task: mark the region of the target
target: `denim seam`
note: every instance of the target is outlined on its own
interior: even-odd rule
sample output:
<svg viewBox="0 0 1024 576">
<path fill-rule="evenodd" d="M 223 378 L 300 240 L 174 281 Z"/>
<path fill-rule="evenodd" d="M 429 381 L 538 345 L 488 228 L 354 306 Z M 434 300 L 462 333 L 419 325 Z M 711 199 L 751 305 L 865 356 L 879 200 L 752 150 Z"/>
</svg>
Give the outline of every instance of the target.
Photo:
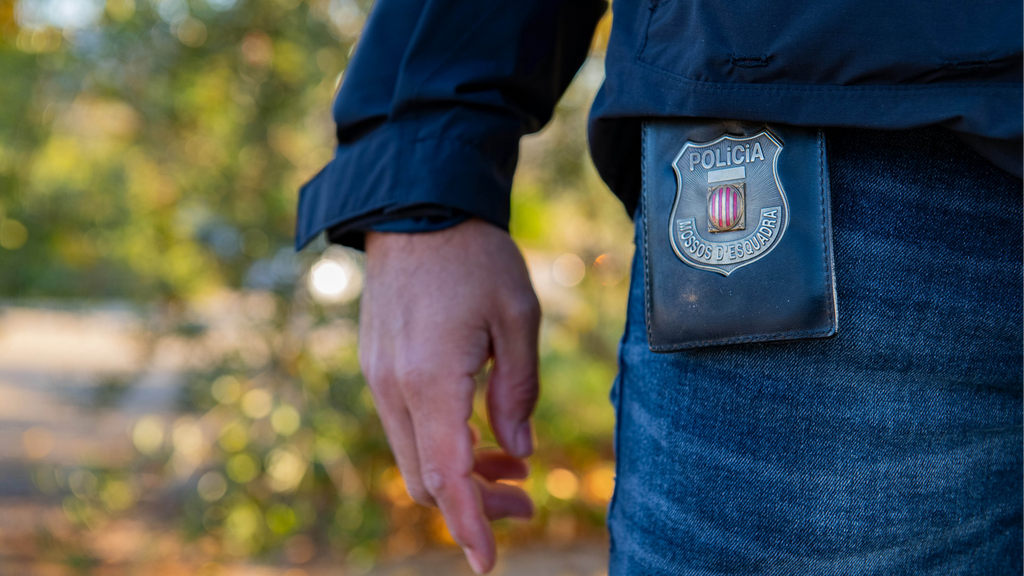
<svg viewBox="0 0 1024 576">
<path fill-rule="evenodd" d="M 615 461 L 615 482 L 612 495 L 607 508 L 606 522 L 609 539 L 609 552 L 611 557 L 615 550 L 615 536 L 612 530 L 612 524 L 621 488 L 619 480 L 622 476 L 620 469 L 622 458 L 621 446 L 623 413 L 624 413 L 623 403 L 626 364 L 624 357 L 631 333 L 631 324 L 628 317 L 633 304 L 634 295 L 631 288 L 627 301 L 627 318 L 618 350 L 617 366 L 618 372 L 613 386 L 615 415 L 613 446 Z M 641 205 L 640 214 L 637 215 L 635 226 L 643 226 L 645 208 Z M 641 262 L 645 276 L 644 302 L 647 302 L 646 285 L 646 279 L 647 267 Z M 631 278 L 635 276 L 637 263 L 634 259 L 631 270 Z M 644 248 L 646 251 L 646 227 L 644 227 Z M 647 129 L 644 122 L 641 129 Z M 642 146 L 642 151 L 647 148 Z"/>
<path fill-rule="evenodd" d="M 606 520 L 609 537 L 609 549 L 612 553 L 615 548 L 615 538 L 611 529 L 611 525 L 618 500 L 618 495 L 621 488 L 619 480 L 622 476 L 620 469 L 622 458 L 621 446 L 623 410 L 623 399 L 624 373 L 626 364 L 623 358 L 630 334 L 630 327 L 627 319 L 618 352 L 618 373 L 613 385 L 616 398 L 614 403 L 615 415 L 613 446 L 615 461 L 614 473 L 615 483 L 613 487 L 613 493 L 608 504 Z"/>
</svg>

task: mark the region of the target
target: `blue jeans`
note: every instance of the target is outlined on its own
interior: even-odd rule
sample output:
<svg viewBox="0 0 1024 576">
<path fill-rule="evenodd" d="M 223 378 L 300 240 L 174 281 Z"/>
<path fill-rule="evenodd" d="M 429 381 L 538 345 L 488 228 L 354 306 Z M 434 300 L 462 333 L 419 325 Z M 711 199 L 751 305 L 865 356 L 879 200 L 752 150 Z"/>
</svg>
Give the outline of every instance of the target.
<svg viewBox="0 0 1024 576">
<path fill-rule="evenodd" d="M 945 131 L 929 129 L 901 132 L 834 130 L 826 133 L 831 177 L 839 330 L 835 338 L 708 348 L 672 354 L 651 353 L 645 341 L 641 241 L 638 245 L 618 377 L 611 396 L 616 408 L 617 484 L 608 519 L 611 541 L 610 576 L 757 574 L 798 575 L 1001 575 L 1022 573 L 1022 240 L 1022 182 L 997 170 Z M 637 230 L 647 222 L 638 213 Z"/>
</svg>

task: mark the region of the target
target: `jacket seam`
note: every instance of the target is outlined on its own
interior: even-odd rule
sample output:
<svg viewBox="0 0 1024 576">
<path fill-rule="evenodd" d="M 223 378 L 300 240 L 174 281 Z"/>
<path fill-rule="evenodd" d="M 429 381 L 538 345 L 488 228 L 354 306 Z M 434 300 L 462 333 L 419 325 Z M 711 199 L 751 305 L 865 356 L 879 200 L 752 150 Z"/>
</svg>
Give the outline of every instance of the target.
<svg viewBox="0 0 1024 576">
<path fill-rule="evenodd" d="M 412 91 L 412 100 L 416 100 L 421 96 L 423 85 L 433 78 L 442 67 L 448 62 L 470 35 L 470 31 L 475 29 L 476 24 L 487 19 L 498 9 L 499 4 L 495 3 L 490 6 L 490 9 L 481 13 L 478 20 L 471 25 L 465 28 L 466 32 L 451 45 L 452 47 L 442 58 L 438 59 L 437 63 L 428 73 L 424 74 L 422 81 L 416 85 Z M 409 56 L 409 52 L 410 44 L 403 55 L 402 60 L 402 65 L 404 69 L 406 60 Z M 423 24 L 421 19 L 417 24 L 414 34 L 418 33 L 420 28 Z M 396 93 L 398 84 L 396 82 Z"/>
<path fill-rule="evenodd" d="M 1004 91 L 1016 93 L 1024 92 L 1024 87 L 1016 83 L 957 83 L 956 85 L 944 84 L 885 85 L 855 86 L 829 85 L 825 86 L 757 83 L 724 83 L 708 82 L 691 79 L 650 63 L 641 60 L 642 52 L 635 57 L 636 64 L 668 77 L 675 81 L 689 85 L 693 88 L 707 90 L 724 90 L 770 92 L 790 92 L 831 93 L 853 96 L 863 93 L 879 93 L 929 91 L 957 91 L 967 88 L 973 88 Z"/>
<path fill-rule="evenodd" d="M 641 44 L 636 54 L 636 61 L 641 62 L 642 55 L 644 55 L 649 37 L 649 33 L 654 14 L 658 7 L 658 3 L 657 0 L 651 0 L 648 9 L 648 15 Z"/>
<path fill-rule="evenodd" d="M 431 137 L 424 137 L 422 138 L 414 138 L 408 141 L 410 146 L 425 143 L 437 142 L 458 144 L 486 156 L 486 154 L 481 148 L 478 143 L 465 139 L 454 137 L 449 138 Z"/>
</svg>

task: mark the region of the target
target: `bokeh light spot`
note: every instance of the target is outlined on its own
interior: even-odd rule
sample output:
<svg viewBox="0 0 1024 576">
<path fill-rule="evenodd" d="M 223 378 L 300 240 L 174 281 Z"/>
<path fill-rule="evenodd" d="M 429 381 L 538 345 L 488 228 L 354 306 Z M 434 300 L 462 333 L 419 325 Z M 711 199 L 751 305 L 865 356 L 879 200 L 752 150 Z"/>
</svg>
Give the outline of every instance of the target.
<svg viewBox="0 0 1024 576">
<path fill-rule="evenodd" d="M 272 531 L 278 534 L 285 534 L 293 530 L 297 523 L 297 516 L 293 509 L 283 504 L 274 504 L 267 509 L 265 516 L 265 520 L 268 528 Z"/>
<path fill-rule="evenodd" d="M 603 465 L 591 471 L 584 476 L 582 486 L 582 497 L 589 503 L 601 506 L 606 505 L 610 500 L 613 494 L 615 485 L 615 475 L 613 465 Z"/>
<path fill-rule="evenodd" d="M 198 424 L 191 417 L 182 417 L 177 420 L 174 425 L 172 431 L 172 443 L 176 452 L 190 460 L 197 460 L 203 450 L 205 442 L 202 430 Z"/>
<path fill-rule="evenodd" d="M 569 287 L 575 286 L 580 283 L 585 275 L 586 267 L 581 258 L 575 254 L 568 253 L 561 256 L 555 260 L 552 269 L 552 273 L 556 282 L 564 286 Z"/>
<path fill-rule="evenodd" d="M 288 560 L 295 564 L 303 564 L 312 560 L 316 553 L 316 545 L 314 541 L 310 536 L 303 534 L 299 534 L 289 539 L 285 545 L 285 555 Z"/>
<path fill-rule="evenodd" d="M 95 475 L 88 471 L 81 469 L 76 469 L 68 476 L 68 484 L 74 495 L 81 499 L 88 499 L 96 495 L 99 483 Z"/>
<path fill-rule="evenodd" d="M 299 429 L 301 422 L 301 418 L 299 412 L 293 406 L 285 404 L 274 410 L 271 416 L 271 425 L 276 432 L 284 436 L 289 436 L 295 433 Z"/>
<path fill-rule="evenodd" d="M 23 246 L 26 242 L 28 238 L 28 232 L 26 227 L 16 220 L 10 219 L 0 221 L 0 247 L 10 250 L 15 250 Z"/>
<path fill-rule="evenodd" d="M 53 434 L 48 428 L 38 426 L 27 429 L 22 435 L 22 443 L 24 452 L 26 457 L 37 460 L 46 457 L 53 449 L 55 445 L 55 439 Z"/>
<path fill-rule="evenodd" d="M 257 67 L 264 67 L 269 66 L 273 59 L 273 44 L 271 38 L 265 32 L 258 30 L 253 30 L 246 34 L 241 44 L 241 48 L 242 56 L 248 64 Z"/>
<path fill-rule="evenodd" d="M 115 479 L 105 482 L 100 493 L 100 499 L 107 508 L 112 511 L 116 511 L 125 510 L 129 508 L 136 502 L 137 498 L 136 492 L 133 486 L 124 480 Z"/>
<path fill-rule="evenodd" d="M 195 48 L 201 46 L 205 41 L 207 37 L 207 29 L 203 22 L 196 18 L 192 17 L 187 17 L 179 23 L 177 27 L 177 36 L 181 42 L 187 46 Z"/>
<path fill-rule="evenodd" d="M 286 447 L 273 450 L 268 455 L 266 461 L 266 469 L 270 479 L 270 487 L 277 492 L 284 492 L 293 490 L 298 486 L 306 472 L 307 464 L 305 460 L 294 447 Z"/>
<path fill-rule="evenodd" d="M 137 450 L 141 453 L 147 455 L 153 455 L 162 447 L 164 439 L 164 421 L 158 417 L 150 415 L 140 418 L 135 425 L 132 432 L 132 440 Z"/>
<path fill-rule="evenodd" d="M 600 283 L 605 286 L 612 286 L 616 285 L 623 280 L 625 273 L 625 269 L 619 258 L 611 254 L 602 254 L 596 258 L 593 264 L 594 271 L 597 278 Z"/>
<path fill-rule="evenodd" d="M 249 454 L 242 453 L 235 455 L 228 459 L 226 466 L 226 471 L 231 480 L 241 484 L 244 484 L 250 481 L 258 475 L 259 469 L 257 462 Z"/>
<path fill-rule="evenodd" d="M 40 28 L 51 26 L 58 28 L 77 29 L 87 28 L 96 24 L 103 12 L 103 4 L 98 0 L 23 0 L 15 4 L 15 10 L 18 23 L 28 28 Z"/>
<path fill-rule="evenodd" d="M 320 260 L 311 267 L 308 278 L 308 286 L 313 297 L 319 302 L 336 304 L 349 302 L 358 296 L 362 288 L 362 276 L 359 268 L 349 255 L 345 251 L 329 249 Z"/>
<path fill-rule="evenodd" d="M 342 266 L 336 262 L 329 260 L 323 260 L 316 263 L 311 270 L 312 284 L 317 293 L 323 296 L 328 297 L 336 296 L 344 291 L 348 283 L 348 276 Z"/>
<path fill-rule="evenodd" d="M 105 4 L 106 12 L 112 19 L 118 22 L 124 22 L 129 20 L 134 16 L 136 9 L 135 0 L 107 0 Z"/>
<path fill-rule="evenodd" d="M 229 375 L 225 375 L 218 378 L 211 386 L 211 395 L 219 402 L 223 404 L 231 404 L 235 402 L 240 398 L 242 391 L 242 386 L 238 379 Z"/>
<path fill-rule="evenodd" d="M 254 504 L 244 503 L 233 507 L 224 522 L 225 534 L 230 544 L 234 544 L 234 550 L 243 551 L 248 547 L 260 528 L 262 516 L 259 510 Z"/>
<path fill-rule="evenodd" d="M 206 0 L 206 2 L 209 6 L 215 10 L 223 12 L 231 9 L 237 4 L 237 0 Z"/>
<path fill-rule="evenodd" d="M 211 502 L 217 501 L 225 495 L 228 486 L 225 478 L 219 471 L 210 471 L 203 475 L 200 479 L 197 485 L 197 491 L 199 495 L 204 501 Z"/>
<path fill-rule="evenodd" d="M 251 418 L 255 419 L 259 419 L 268 415 L 272 408 L 272 399 L 271 394 L 266 390 L 261 388 L 257 388 L 247 392 L 242 398 L 242 411 Z"/>
<path fill-rule="evenodd" d="M 221 430 L 219 437 L 218 442 L 223 449 L 230 453 L 240 451 L 245 448 L 248 443 L 248 432 L 245 426 L 238 420 L 227 423 Z"/>
<path fill-rule="evenodd" d="M 568 470 L 561 468 L 557 468 L 550 471 L 547 475 L 545 481 L 545 486 L 549 494 L 554 497 L 565 500 L 571 499 L 577 494 L 579 483 L 575 474 Z"/>
</svg>

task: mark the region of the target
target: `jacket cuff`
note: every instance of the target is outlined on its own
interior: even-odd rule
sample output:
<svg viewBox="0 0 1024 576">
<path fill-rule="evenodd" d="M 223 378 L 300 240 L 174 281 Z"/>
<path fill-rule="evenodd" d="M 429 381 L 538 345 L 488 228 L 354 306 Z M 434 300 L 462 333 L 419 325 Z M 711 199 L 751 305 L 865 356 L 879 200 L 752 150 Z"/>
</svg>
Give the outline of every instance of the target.
<svg viewBox="0 0 1024 576">
<path fill-rule="evenodd" d="M 469 214 L 446 206 L 430 205 L 421 205 L 392 213 L 378 214 L 356 219 L 328 229 L 327 238 L 331 243 L 343 245 L 362 250 L 365 243 L 365 234 L 370 231 L 412 234 L 439 231 L 455 226 L 471 218 Z"/>
<path fill-rule="evenodd" d="M 332 235 L 332 239 L 353 248 L 362 249 L 364 233 L 373 226 L 354 225 L 359 222 L 376 223 L 404 218 L 418 207 L 435 206 L 483 219 L 503 229 L 508 230 L 510 191 L 518 153 L 518 134 L 502 138 L 492 120 L 489 124 L 491 134 L 481 133 L 478 141 L 472 134 L 446 135 L 429 123 L 410 121 L 384 124 L 352 143 L 339 145 L 331 162 L 301 189 L 297 215 L 296 248 L 301 249 L 327 228 L 344 232 Z M 441 117 L 440 122 L 451 127 L 451 117 Z"/>
</svg>

